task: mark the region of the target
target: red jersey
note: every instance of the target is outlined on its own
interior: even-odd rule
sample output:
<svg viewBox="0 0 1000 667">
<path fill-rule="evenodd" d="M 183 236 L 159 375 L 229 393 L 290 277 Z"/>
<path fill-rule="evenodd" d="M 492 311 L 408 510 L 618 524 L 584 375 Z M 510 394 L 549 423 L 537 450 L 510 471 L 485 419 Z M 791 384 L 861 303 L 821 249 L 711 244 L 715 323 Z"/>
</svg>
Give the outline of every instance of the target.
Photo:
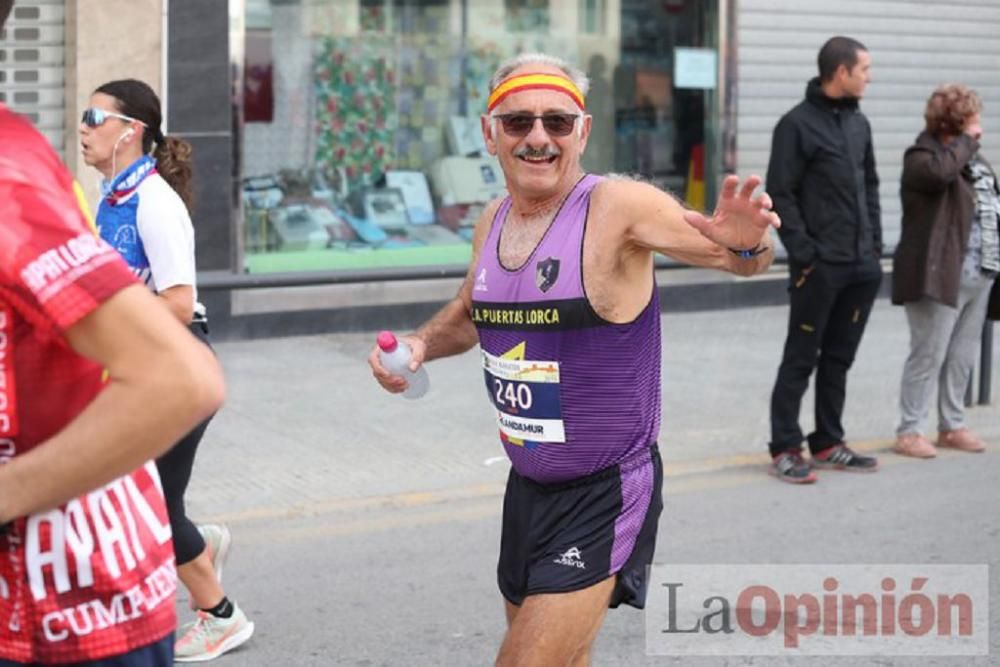
<svg viewBox="0 0 1000 667">
<path fill-rule="evenodd" d="M 80 191 L 49 145 L 29 124 L 0 104 L 0 463 L 24 453 L 63 429 L 102 389 L 102 368 L 73 352 L 61 334 L 135 279 L 116 251 L 98 239 L 81 205 Z M 176 585 L 171 535 L 161 487 L 153 462 L 59 508 L 13 521 L 6 536 L 0 538 L 0 659 L 54 664 L 92 660 L 124 653 L 164 638 L 175 628 L 174 592 Z"/>
</svg>

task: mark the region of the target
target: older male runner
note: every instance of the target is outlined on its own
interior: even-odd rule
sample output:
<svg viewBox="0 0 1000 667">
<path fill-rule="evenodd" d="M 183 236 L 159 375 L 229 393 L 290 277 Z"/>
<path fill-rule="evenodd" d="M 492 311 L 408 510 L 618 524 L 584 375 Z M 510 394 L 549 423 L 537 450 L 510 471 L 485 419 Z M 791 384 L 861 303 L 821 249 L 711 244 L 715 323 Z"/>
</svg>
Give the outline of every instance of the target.
<svg viewBox="0 0 1000 667">
<path fill-rule="evenodd" d="M 661 501 L 662 472 L 656 441 L 660 425 L 660 308 L 654 276 L 654 253 L 659 252 L 688 263 L 749 275 L 765 270 L 772 258 L 768 227 L 779 225 L 766 194 L 751 198 L 761 179 L 751 176 L 737 193 L 739 178 L 727 177 L 713 218 L 685 210 L 672 196 L 636 180 L 585 175 L 579 163 L 593 122 L 584 109 L 588 81 L 581 71 L 545 54 L 523 54 L 500 66 L 491 81 L 487 112 L 481 119 L 487 147 L 501 162 L 510 196 L 488 205 L 476 227 L 470 270 L 457 296 L 405 341 L 413 348 L 413 365 L 464 352 L 479 342 L 487 392 L 496 409 L 500 438 L 512 462 L 505 498 L 498 584 L 506 602 L 508 630 L 497 659 L 499 665 L 588 665 L 590 648 L 609 606 L 644 606 L 647 567 L 652 560 Z M 389 392 L 403 391 L 407 381 L 386 372 L 374 349 L 369 360 L 376 378 Z"/>
</svg>

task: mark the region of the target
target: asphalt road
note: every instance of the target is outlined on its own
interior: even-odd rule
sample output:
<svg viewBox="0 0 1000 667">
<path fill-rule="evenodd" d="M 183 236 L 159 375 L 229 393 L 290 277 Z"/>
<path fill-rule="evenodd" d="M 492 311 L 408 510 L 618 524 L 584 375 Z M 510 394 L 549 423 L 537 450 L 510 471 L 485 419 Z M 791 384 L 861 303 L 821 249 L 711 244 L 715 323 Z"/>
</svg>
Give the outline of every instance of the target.
<svg viewBox="0 0 1000 667">
<path fill-rule="evenodd" d="M 229 398 L 203 443 L 189 497 L 191 515 L 203 521 L 228 521 L 235 538 L 225 586 L 257 624 L 257 634 L 246 647 L 217 661 L 220 666 L 351 665 L 491 665 L 504 631 L 503 609 L 495 583 L 502 489 L 508 465 L 496 440 L 474 353 L 430 364 L 431 393 L 417 402 L 386 395 L 376 387 L 364 362 L 375 334 L 345 334 L 219 344 L 218 349 L 229 382 Z M 879 301 L 850 378 L 845 423 L 853 446 L 879 454 L 883 469 L 873 475 L 827 472 L 810 488 L 781 484 L 766 474 L 767 402 L 780 354 L 787 310 L 779 307 L 664 315 L 663 420 L 660 442 L 666 470 L 666 507 L 660 525 L 656 564 L 983 563 L 996 567 L 1000 558 L 1000 517 L 996 505 L 1000 478 L 1000 409 L 995 405 L 970 408 L 967 421 L 990 442 L 988 453 L 975 455 L 946 452 L 931 462 L 903 459 L 888 452 L 895 425 L 899 378 L 908 343 L 903 311 Z M 644 612 L 622 609 L 611 612 L 595 646 L 594 665 L 822 665 L 991 664 L 988 658 L 804 658 L 793 656 L 703 658 L 647 656 Z M 1000 655 L 998 622 L 991 619 L 991 654 Z M 810 427 L 811 395 L 803 403 L 803 426 Z M 189 617 L 183 598 L 177 604 L 183 621 Z M 1000 361 L 994 359 L 993 376 L 1000 379 Z"/>
<path fill-rule="evenodd" d="M 480 494 L 401 495 L 358 506 L 330 509 L 302 516 L 254 519 L 232 524 L 237 543 L 227 569 L 227 588 L 257 623 L 257 634 L 247 646 L 217 661 L 219 665 L 473 666 L 491 664 L 504 632 L 504 618 L 494 575 L 499 536 L 500 495 L 483 488 Z M 916 461 L 885 454 L 881 471 L 874 475 L 828 472 L 812 488 L 781 484 L 766 476 L 763 465 L 753 464 L 669 477 L 655 562 L 668 568 L 670 563 L 770 564 L 987 563 L 995 573 L 1000 565 L 1000 517 L 995 509 L 1000 472 L 1000 443 L 981 455 L 948 453 L 932 461 Z M 624 608 L 610 612 L 596 646 L 594 665 L 970 665 L 997 664 L 986 657 L 919 659 L 889 656 L 845 658 L 780 656 L 707 658 L 647 656 L 644 612 Z M 990 652 L 1000 656 L 1000 623 L 993 607 Z M 991 576 L 991 598 L 997 600 L 997 580 Z"/>
</svg>

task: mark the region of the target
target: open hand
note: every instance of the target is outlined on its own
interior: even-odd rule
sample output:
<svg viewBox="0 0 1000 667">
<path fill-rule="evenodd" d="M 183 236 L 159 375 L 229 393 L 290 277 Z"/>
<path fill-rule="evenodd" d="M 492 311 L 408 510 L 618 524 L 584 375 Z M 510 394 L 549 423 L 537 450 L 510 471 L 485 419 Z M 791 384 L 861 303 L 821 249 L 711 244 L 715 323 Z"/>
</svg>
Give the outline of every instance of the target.
<svg viewBox="0 0 1000 667">
<path fill-rule="evenodd" d="M 780 227 L 780 217 L 771 210 L 772 202 L 770 197 L 766 192 L 752 198 L 753 191 L 763 182 L 759 176 L 752 174 L 739 189 L 740 178 L 734 175 L 728 175 L 723 181 L 722 190 L 713 215 L 710 219 L 695 211 L 687 211 L 684 215 L 684 219 L 704 236 L 719 245 L 730 249 L 745 250 L 755 248 L 760 244 L 768 229 Z"/>
</svg>

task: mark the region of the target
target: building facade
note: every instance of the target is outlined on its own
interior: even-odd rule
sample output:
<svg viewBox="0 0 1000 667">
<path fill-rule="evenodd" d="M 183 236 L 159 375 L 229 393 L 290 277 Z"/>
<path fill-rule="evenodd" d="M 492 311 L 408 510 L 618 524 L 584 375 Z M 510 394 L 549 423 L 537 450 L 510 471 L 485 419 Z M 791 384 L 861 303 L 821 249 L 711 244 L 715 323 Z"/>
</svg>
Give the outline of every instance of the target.
<svg viewBox="0 0 1000 667">
<path fill-rule="evenodd" d="M 903 151 L 922 127 L 923 102 L 937 84 L 957 80 L 978 89 L 984 100 L 985 154 L 990 157 L 1000 123 L 1000 4 L 990 0 L 967 0 L 964 14 L 927 0 L 659 0 L 100 0 L 19 0 L 6 34 L 0 41 L 0 98 L 31 116 L 62 153 L 88 191 L 96 197 L 96 178 L 77 157 L 76 122 L 91 90 L 107 78 L 142 77 L 160 91 L 166 107 L 167 130 L 195 145 L 198 260 L 213 318 L 236 335 L 302 330 L 404 323 L 426 314 L 453 293 L 470 252 L 471 226 L 484 203 L 504 192 L 503 173 L 483 147 L 479 126 L 489 76 L 502 59 L 523 51 L 546 51 L 576 63 L 592 80 L 586 108 L 595 120 L 584 163 L 590 171 L 636 174 L 676 193 L 694 208 L 710 205 L 724 173 L 765 173 L 773 124 L 803 96 L 820 45 L 833 34 L 846 34 L 866 43 L 873 57 L 873 82 L 861 107 L 873 122 L 886 242 L 893 246 L 899 229 L 898 182 Z"/>
</svg>

